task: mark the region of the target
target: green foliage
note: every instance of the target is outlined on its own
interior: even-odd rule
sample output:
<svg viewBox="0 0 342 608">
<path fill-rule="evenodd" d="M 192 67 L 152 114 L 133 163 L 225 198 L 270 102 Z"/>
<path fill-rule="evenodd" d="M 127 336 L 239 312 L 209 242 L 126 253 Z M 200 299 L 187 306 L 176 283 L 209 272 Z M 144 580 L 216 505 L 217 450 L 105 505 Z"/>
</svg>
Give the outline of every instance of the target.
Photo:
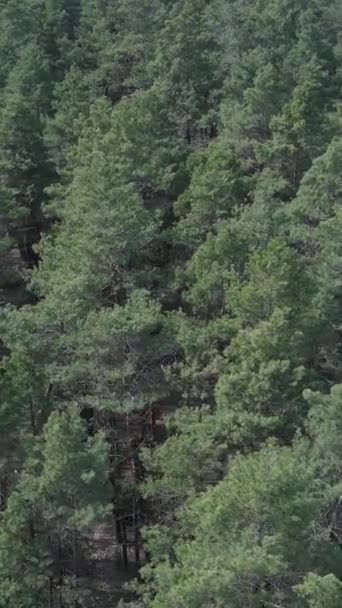
<svg viewBox="0 0 342 608">
<path fill-rule="evenodd" d="M 306 605 L 311 608 L 315 608 L 323 604 L 328 608 L 336 608 L 340 605 L 341 599 L 341 582 L 333 575 L 329 574 L 324 577 L 320 577 L 313 574 L 309 574 L 303 584 L 297 586 L 296 590 L 300 597 L 304 598 L 306 601 Z"/>
<path fill-rule="evenodd" d="M 39 205 L 45 185 L 50 182 L 52 175 L 52 168 L 50 169 L 46 151 L 43 140 L 43 125 L 42 121 L 44 114 L 48 111 L 47 100 L 50 85 L 47 59 L 37 45 L 31 43 L 24 48 L 16 64 L 9 74 L 0 115 L 0 133 L 2 144 L 1 149 L 0 166 L 1 186 L 10 198 L 12 208 L 8 211 L 9 221 L 15 221 L 18 217 L 38 213 Z"/>
<path fill-rule="evenodd" d="M 338 0 L 176 0 L 0 0 L 0 245 L 1 249 L 0 382 L 0 608 L 52 607 L 54 590 L 65 604 L 62 587 L 71 584 L 60 572 L 60 553 L 81 530 L 96 535 L 95 523 L 107 516 L 111 502 L 117 531 L 113 544 L 121 545 L 123 560 L 141 557 L 141 526 L 149 562 L 143 569 L 140 591 L 148 608 L 196 608 L 335 607 L 341 604 L 341 486 L 340 473 L 342 225 L 341 196 L 341 12 Z"/>
<path fill-rule="evenodd" d="M 305 445 L 294 448 L 267 447 L 258 454 L 237 458 L 230 467 L 227 477 L 213 489 L 208 491 L 188 506 L 181 517 L 181 535 L 173 546 L 174 558 L 164 559 L 158 549 L 152 533 L 150 542 L 155 549 L 156 563 L 146 569 L 146 576 L 156 583 L 156 596 L 152 585 L 153 595 L 150 600 L 151 606 L 191 606 L 211 604 L 215 606 L 261 606 L 263 602 L 276 604 L 289 602 L 296 606 L 291 586 L 301 577 L 302 569 L 316 566 L 318 545 L 313 526 L 324 503 L 324 486 L 315 480 L 314 466 L 308 462 Z"/>
<path fill-rule="evenodd" d="M 94 520 L 102 517 L 108 511 L 106 501 L 109 497 L 106 480 L 107 450 L 102 437 L 98 435 L 92 439 L 87 439 L 85 424 L 81 422 L 77 408 L 70 408 L 66 413 L 55 412 L 50 416 L 41 436 L 30 443 L 24 468 L 16 485 L 9 499 L 7 508 L 2 517 L 2 528 L 0 538 L 0 568 L 2 591 L 1 601 L 3 606 L 42 606 L 47 600 L 48 578 L 53 572 L 53 558 L 51 542 L 51 536 L 57 532 L 66 534 L 66 530 L 87 528 Z"/>
</svg>

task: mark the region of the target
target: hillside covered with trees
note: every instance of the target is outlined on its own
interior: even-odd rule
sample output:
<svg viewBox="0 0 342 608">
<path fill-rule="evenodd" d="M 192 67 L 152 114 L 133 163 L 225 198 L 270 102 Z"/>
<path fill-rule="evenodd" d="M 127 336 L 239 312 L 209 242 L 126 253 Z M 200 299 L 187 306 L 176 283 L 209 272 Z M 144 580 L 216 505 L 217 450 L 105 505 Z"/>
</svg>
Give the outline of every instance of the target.
<svg viewBox="0 0 342 608">
<path fill-rule="evenodd" d="M 0 608 L 296 608 L 342 608 L 342 0 L 0 0 Z"/>
</svg>

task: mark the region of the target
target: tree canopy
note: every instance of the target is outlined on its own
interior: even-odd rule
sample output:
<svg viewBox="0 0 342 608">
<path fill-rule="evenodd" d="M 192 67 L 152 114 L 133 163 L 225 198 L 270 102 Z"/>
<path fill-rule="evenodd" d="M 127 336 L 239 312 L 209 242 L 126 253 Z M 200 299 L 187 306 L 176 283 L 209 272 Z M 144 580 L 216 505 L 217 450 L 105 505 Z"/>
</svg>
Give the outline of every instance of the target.
<svg viewBox="0 0 342 608">
<path fill-rule="evenodd" d="M 0 608 L 106 608 L 115 604 L 155 608 L 339 608 L 342 602 L 342 479 L 341 475 L 342 383 L 342 247 L 342 118 L 342 9 L 338 0 L 0 0 Z"/>
</svg>

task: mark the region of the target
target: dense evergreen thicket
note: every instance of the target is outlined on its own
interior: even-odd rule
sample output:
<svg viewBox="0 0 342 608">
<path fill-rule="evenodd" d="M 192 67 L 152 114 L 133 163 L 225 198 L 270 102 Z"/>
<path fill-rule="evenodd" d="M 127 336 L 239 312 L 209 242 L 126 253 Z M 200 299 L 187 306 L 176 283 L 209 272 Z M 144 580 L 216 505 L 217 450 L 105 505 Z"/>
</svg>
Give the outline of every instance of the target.
<svg viewBox="0 0 342 608">
<path fill-rule="evenodd" d="M 152 608 L 338 608 L 342 603 L 342 8 L 340 0 L 0 0 L 0 512 L 0 608 L 108 608 L 121 600 Z M 112 592 L 120 577 L 115 562 L 129 575 L 140 573 L 131 591 Z M 100 585 L 96 579 L 97 561 L 110 566 Z"/>
</svg>

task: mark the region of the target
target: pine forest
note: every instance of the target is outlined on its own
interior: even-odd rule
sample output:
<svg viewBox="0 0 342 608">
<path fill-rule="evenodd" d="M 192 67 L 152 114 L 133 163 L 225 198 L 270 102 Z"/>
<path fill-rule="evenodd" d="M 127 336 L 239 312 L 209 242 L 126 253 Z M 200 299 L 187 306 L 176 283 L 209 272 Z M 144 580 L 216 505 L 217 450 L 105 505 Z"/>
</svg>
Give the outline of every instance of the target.
<svg viewBox="0 0 342 608">
<path fill-rule="evenodd" d="M 342 608 L 342 0 L 0 0 L 0 608 Z"/>
</svg>

